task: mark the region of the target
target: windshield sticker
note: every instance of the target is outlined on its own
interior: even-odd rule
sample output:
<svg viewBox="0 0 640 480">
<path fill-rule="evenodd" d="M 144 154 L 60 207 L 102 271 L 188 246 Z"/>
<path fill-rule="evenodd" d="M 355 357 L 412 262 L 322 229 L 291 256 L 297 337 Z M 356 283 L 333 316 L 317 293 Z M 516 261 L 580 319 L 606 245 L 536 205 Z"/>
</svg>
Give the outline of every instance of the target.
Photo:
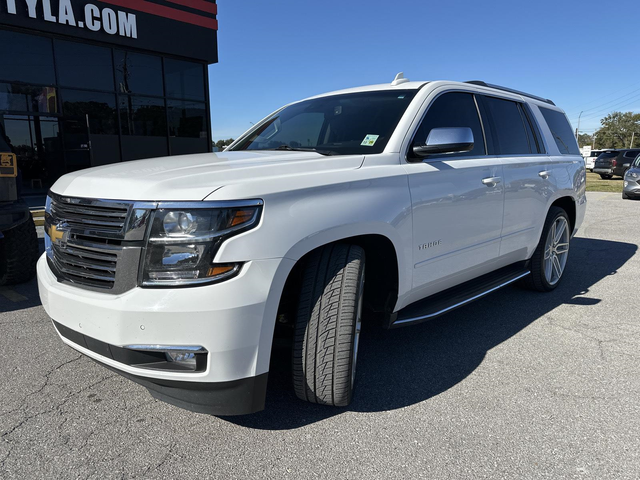
<svg viewBox="0 0 640 480">
<path fill-rule="evenodd" d="M 374 146 L 376 142 L 379 137 L 379 135 L 377 135 L 367 134 L 361 144 L 361 146 Z"/>
</svg>

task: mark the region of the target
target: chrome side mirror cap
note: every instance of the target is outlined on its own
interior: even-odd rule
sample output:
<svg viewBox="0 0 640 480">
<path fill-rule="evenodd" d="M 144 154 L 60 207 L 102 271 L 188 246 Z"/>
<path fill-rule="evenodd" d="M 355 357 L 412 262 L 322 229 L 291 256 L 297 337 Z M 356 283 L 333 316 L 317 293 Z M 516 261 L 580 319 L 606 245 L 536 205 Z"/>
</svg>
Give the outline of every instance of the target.
<svg viewBox="0 0 640 480">
<path fill-rule="evenodd" d="M 474 139 L 472 130 L 468 127 L 448 127 L 446 128 L 435 128 L 431 130 L 424 145 L 414 145 L 412 149 L 415 156 L 422 158 L 435 154 L 459 153 L 471 151 L 474 146 Z"/>
</svg>

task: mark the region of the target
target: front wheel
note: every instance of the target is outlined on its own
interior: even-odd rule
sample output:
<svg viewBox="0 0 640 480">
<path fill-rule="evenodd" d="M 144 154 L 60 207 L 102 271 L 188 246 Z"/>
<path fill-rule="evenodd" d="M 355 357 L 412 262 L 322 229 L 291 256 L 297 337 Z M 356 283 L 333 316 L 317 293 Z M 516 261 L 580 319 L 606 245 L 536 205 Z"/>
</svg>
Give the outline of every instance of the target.
<svg viewBox="0 0 640 480">
<path fill-rule="evenodd" d="M 546 219 L 540 241 L 530 261 L 531 273 L 524 280 L 524 285 L 531 289 L 544 292 L 554 290 L 561 280 L 567 264 L 571 234 L 569 217 L 563 208 L 552 207 Z"/>
<path fill-rule="evenodd" d="M 347 406 L 351 401 L 355 379 L 356 366 L 361 325 L 365 271 L 365 253 L 360 246 L 348 244 L 333 244 L 321 248 L 311 254 L 304 271 L 296 318 L 292 365 L 294 389 L 298 398 L 313 403 L 336 406 Z"/>
</svg>

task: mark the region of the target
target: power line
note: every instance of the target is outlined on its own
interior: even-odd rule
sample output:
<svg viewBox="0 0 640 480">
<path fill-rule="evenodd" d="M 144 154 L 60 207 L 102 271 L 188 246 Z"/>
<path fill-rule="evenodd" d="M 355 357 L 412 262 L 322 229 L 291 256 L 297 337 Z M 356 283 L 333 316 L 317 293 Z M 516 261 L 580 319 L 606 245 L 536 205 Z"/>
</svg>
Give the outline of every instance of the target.
<svg viewBox="0 0 640 480">
<path fill-rule="evenodd" d="M 639 89 L 634 90 L 626 94 L 609 101 L 597 106 L 587 109 L 583 110 L 583 112 L 587 112 L 598 109 L 616 101 L 625 98 L 623 97 L 627 97 L 632 94 L 640 91 L 640 87 Z"/>
<path fill-rule="evenodd" d="M 590 105 L 602 99 L 610 96 L 633 87 L 640 85 L 640 82 L 638 82 L 623 88 L 616 90 L 605 95 L 597 98 L 591 101 L 584 104 L 582 104 L 582 107 Z M 570 110 L 574 115 L 578 113 L 577 107 L 575 110 Z M 597 107 L 592 107 L 595 108 L 599 108 Z"/>
<path fill-rule="evenodd" d="M 640 94 L 637 94 L 618 103 L 610 106 L 606 108 L 590 114 L 586 115 L 581 118 L 586 119 L 593 118 L 595 117 L 602 116 L 607 113 L 620 109 L 637 102 L 640 98 Z"/>
</svg>

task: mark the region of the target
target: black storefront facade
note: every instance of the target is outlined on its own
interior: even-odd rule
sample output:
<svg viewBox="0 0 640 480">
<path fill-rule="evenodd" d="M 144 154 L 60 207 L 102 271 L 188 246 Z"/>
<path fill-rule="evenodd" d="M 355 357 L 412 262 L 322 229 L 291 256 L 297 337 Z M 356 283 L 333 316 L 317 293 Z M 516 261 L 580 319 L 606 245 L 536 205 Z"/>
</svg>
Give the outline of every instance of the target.
<svg viewBox="0 0 640 480">
<path fill-rule="evenodd" d="M 89 2 L 68 0 L 0 0 L 0 135 L 0 147 L 5 144 L 16 154 L 22 175 L 22 195 L 40 197 L 64 173 L 117 162 L 161 156 L 208 152 L 211 148 L 210 109 L 208 93 L 208 65 L 217 62 L 217 5 L 211 0 L 114 0 Z"/>
</svg>

